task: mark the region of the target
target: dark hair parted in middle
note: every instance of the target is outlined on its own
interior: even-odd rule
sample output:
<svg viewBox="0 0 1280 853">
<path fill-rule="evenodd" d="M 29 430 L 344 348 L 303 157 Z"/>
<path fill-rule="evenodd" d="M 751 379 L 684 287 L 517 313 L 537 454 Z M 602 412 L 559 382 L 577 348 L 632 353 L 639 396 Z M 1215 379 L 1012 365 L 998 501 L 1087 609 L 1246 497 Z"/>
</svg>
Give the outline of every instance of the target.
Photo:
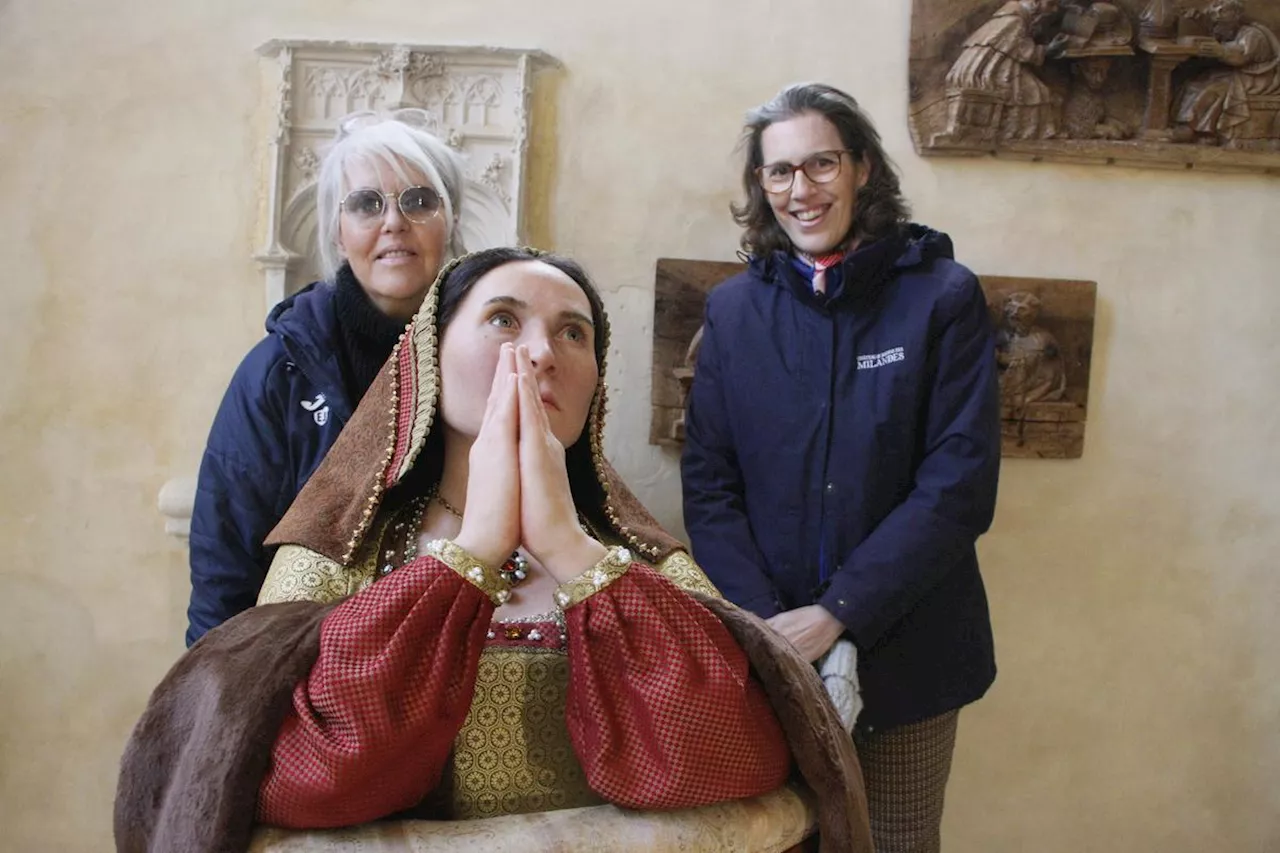
<svg viewBox="0 0 1280 853">
<path fill-rule="evenodd" d="M 594 353 L 600 376 L 597 394 L 603 392 L 609 336 L 609 327 L 602 300 L 593 282 L 579 263 L 563 256 L 526 248 L 499 247 L 483 250 L 460 258 L 441 272 L 436 311 L 437 348 L 463 301 L 480 279 L 490 272 L 509 263 L 536 261 L 546 264 L 565 274 L 579 286 L 589 301 L 594 328 Z M 581 437 L 570 447 L 566 448 L 566 467 L 575 505 L 599 529 L 606 529 L 610 521 L 589 508 L 604 505 L 606 497 L 595 465 L 591 436 L 596 409 L 605 403 L 599 398 L 594 401 Z M 438 482 L 443 469 L 444 447 L 443 430 L 432 430 L 427 437 L 420 459 L 405 478 L 401 494 L 421 494 Z"/>
<path fill-rule="evenodd" d="M 538 261 L 559 270 L 576 283 L 588 298 L 595 332 L 594 345 L 597 368 L 603 375 L 608 344 L 609 331 L 601 297 L 583 267 L 575 261 L 563 256 L 527 248 L 499 247 L 476 252 L 463 258 L 451 269 L 446 272 L 440 285 L 441 291 L 438 298 L 437 321 L 438 334 L 442 337 L 458 308 L 468 293 L 483 276 L 500 267 L 513 262 Z"/>
<path fill-rule="evenodd" d="M 909 218 L 909 208 L 901 193 L 898 176 L 882 145 L 878 132 L 852 96 L 831 86 L 818 83 L 800 83 L 786 87 L 771 100 L 747 113 L 742 146 L 747 150 L 742 179 L 747 201 L 741 205 L 730 205 L 735 220 L 744 230 L 741 240 L 742 249 L 750 255 L 765 256 L 775 251 L 791 251 L 791 242 L 777 220 L 766 193 L 758 181 L 756 170 L 763 165 L 761 138 L 765 129 L 771 125 L 810 112 L 822 115 L 837 129 L 844 144 L 854 158 L 865 161 L 870 171 L 866 184 L 856 193 L 854 218 L 847 239 L 853 235 L 864 241 L 872 241 L 893 234 Z"/>
</svg>

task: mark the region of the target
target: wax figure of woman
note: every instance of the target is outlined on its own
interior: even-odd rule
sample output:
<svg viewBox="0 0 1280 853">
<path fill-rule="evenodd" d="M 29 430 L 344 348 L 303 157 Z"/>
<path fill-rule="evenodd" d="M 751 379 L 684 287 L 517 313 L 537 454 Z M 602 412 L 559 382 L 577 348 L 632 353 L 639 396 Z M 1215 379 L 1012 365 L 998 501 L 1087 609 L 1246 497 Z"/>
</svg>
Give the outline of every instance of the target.
<svg viewBox="0 0 1280 853">
<path fill-rule="evenodd" d="M 267 542 L 279 547 L 257 606 L 198 642 L 157 690 L 126 752 L 115 821 L 120 850 L 168 830 L 190 839 L 193 824 L 215 837 L 259 823 L 298 828 L 349 826 L 398 814 L 459 820 L 607 803 L 640 810 L 691 807 L 773 792 L 786 781 L 793 759 L 829 805 L 818 809 L 833 850 L 870 849 L 853 749 L 831 762 L 817 756 L 839 723 L 828 703 L 816 718 L 807 706 L 784 735 L 778 717 L 796 697 L 823 698 L 815 675 L 759 621 L 724 602 L 684 550 L 652 520 L 603 458 L 607 324 L 598 294 L 577 263 L 528 250 L 498 249 L 475 254 L 447 267 L 349 425 Z M 178 806 L 186 797 L 223 803 L 200 812 L 227 816 L 224 828 L 186 819 Z M 750 667 L 769 674 L 767 691 Z"/>
<path fill-rule="evenodd" d="M 462 199 L 462 169 L 459 155 L 424 128 L 429 118 L 423 110 L 407 109 L 386 115 L 359 112 L 344 119 L 319 171 L 317 190 L 318 239 L 325 277 L 274 306 L 266 322 L 267 336 L 252 349 L 236 371 L 212 425 L 199 474 L 190 532 L 191 593 L 187 644 L 255 602 L 274 552 L 262 544 L 339 435 L 447 259 L 461 252 L 458 225 Z"/>
<path fill-rule="evenodd" d="M 743 179 L 747 202 L 735 211 L 749 268 L 711 291 L 688 409 L 683 464 L 684 516 L 695 556 L 728 599 L 768 620 L 807 660 L 818 661 L 843 637 L 852 642 L 864 707 L 854 734 L 866 779 L 878 851 L 936 850 L 959 708 L 981 697 L 996 676 L 991 627 L 974 545 L 993 520 L 1000 452 L 999 407 L 994 341 L 983 294 L 975 275 L 955 261 L 948 236 L 908 221 L 899 183 L 874 128 L 852 97 L 828 85 L 791 85 L 747 117 Z"/>
</svg>

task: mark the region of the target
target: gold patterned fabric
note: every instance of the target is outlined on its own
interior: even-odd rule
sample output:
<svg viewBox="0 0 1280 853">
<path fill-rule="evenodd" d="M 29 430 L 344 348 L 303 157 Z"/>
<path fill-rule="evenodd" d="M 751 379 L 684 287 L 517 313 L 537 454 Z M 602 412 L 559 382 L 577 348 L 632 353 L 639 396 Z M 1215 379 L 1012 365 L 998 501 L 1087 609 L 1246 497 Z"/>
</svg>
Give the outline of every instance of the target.
<svg viewBox="0 0 1280 853">
<path fill-rule="evenodd" d="M 719 598 L 723 597 L 718 590 L 688 553 L 684 551 L 676 550 L 660 561 L 656 567 L 659 573 L 671 580 L 678 587 L 687 592 L 696 592 Z"/>
<path fill-rule="evenodd" d="M 509 596 L 511 584 L 500 575 L 498 571 L 484 563 L 449 539 L 435 539 L 425 545 L 425 554 L 436 558 L 442 562 L 481 591 L 497 606 L 506 602 Z"/>
<path fill-rule="evenodd" d="M 303 546 L 288 544 L 278 547 L 257 600 L 257 605 L 304 600 L 327 604 L 337 602 L 366 588 L 378 577 L 377 555 L 394 515 L 388 514 L 369 538 L 371 546 L 363 549 L 359 559 L 348 567 Z"/>
<path fill-rule="evenodd" d="M 601 804 L 602 800 L 590 790 L 571 743 L 565 719 L 565 705 L 570 666 L 564 649 L 563 626 L 555 621 L 533 623 L 494 623 L 490 641 L 481 656 L 472 707 L 455 741 L 449 801 L 451 814 L 457 819 L 474 819 Z"/>
<path fill-rule="evenodd" d="M 322 603 L 337 602 L 367 587 L 373 578 L 372 571 L 365 577 L 360 572 L 298 545 L 283 545 L 277 551 L 257 600 L 258 605 L 291 601 L 312 601 Z"/>
<path fill-rule="evenodd" d="M 629 549 L 615 546 L 609 549 L 605 557 L 592 567 L 578 576 L 559 585 L 555 593 L 555 601 L 563 610 L 574 606 L 607 587 L 627 572 L 631 565 L 633 556 Z"/>
</svg>

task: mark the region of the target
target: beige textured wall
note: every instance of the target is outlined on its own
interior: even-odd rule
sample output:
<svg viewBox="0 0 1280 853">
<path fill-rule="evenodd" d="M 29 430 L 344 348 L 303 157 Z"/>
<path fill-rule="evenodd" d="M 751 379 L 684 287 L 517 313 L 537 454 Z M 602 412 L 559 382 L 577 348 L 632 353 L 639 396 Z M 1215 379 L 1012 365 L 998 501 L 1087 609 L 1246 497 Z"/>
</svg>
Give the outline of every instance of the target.
<svg viewBox="0 0 1280 853">
<path fill-rule="evenodd" d="M 651 0 L 645 3 L 527 0 L 224 0 L 220 3 L 64 0 L 0 0 L 0 258 L 0 545 L 0 850 L 106 850 L 117 756 L 149 690 L 180 651 L 188 584 L 182 546 L 164 535 L 154 496 L 168 477 L 194 472 L 209 421 L 234 364 L 260 333 L 264 293 L 250 256 L 256 249 L 268 110 L 254 47 L 273 36 L 498 44 L 546 49 L 566 66 L 542 81 L 534 147 L 533 238 L 579 256 L 608 289 L 617 334 L 612 381 L 623 392 L 610 433 L 611 454 L 663 519 L 679 524 L 676 461 L 646 444 L 653 264 L 657 256 L 731 258 L 737 234 L 725 210 L 734 193 L 733 145 L 742 111 L 792 80 L 821 78 L 857 93 L 879 123 L 920 219 L 953 234 L 962 260 L 981 272 L 1097 279 L 1101 296 L 1086 458 L 1074 462 L 1009 462 L 996 527 L 982 544 L 1002 670 L 991 696 L 964 714 L 945 827 L 949 851 L 1247 851 L 1280 850 L 1280 573 L 1276 572 L 1280 423 L 1275 315 L 1280 312 L 1280 182 L 1256 178 L 920 159 L 912 153 L 906 129 L 905 73 L 910 3 L 881 0 Z"/>
</svg>

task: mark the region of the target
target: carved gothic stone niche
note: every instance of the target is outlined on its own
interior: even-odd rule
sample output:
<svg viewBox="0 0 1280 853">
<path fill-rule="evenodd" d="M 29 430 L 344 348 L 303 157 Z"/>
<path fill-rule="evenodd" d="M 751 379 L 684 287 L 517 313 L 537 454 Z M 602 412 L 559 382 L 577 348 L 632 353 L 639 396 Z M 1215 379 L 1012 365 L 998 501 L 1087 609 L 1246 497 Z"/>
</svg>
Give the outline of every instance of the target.
<svg viewBox="0 0 1280 853">
<path fill-rule="evenodd" d="M 917 151 L 928 156 L 974 156 L 1280 174 L 1280 3 L 1268 0 L 914 0 L 910 62 L 910 128 Z"/>
<path fill-rule="evenodd" d="M 1002 404 L 1002 456 L 1019 458 L 1079 458 L 1082 454 L 1087 405 L 1096 300 L 1095 282 L 1017 277 L 981 276 L 981 282 L 997 333 L 996 356 L 1000 373 Z M 745 268 L 741 263 L 659 258 L 656 273 L 650 443 L 678 448 L 683 444 L 684 410 L 693 376 L 706 296 L 713 287 Z"/>
<path fill-rule="evenodd" d="M 461 227 L 465 247 L 475 249 L 520 243 L 531 87 L 536 70 L 556 63 L 541 51 L 478 47 L 277 40 L 266 43 L 258 52 L 276 62 L 271 74 L 276 91 L 276 113 L 271 144 L 270 185 L 265 246 L 255 257 L 264 273 L 268 306 L 320 276 L 315 199 L 317 170 L 342 116 L 361 110 L 383 112 L 409 107 L 425 109 L 433 119 L 432 131 L 465 156 L 467 163 Z"/>
</svg>

